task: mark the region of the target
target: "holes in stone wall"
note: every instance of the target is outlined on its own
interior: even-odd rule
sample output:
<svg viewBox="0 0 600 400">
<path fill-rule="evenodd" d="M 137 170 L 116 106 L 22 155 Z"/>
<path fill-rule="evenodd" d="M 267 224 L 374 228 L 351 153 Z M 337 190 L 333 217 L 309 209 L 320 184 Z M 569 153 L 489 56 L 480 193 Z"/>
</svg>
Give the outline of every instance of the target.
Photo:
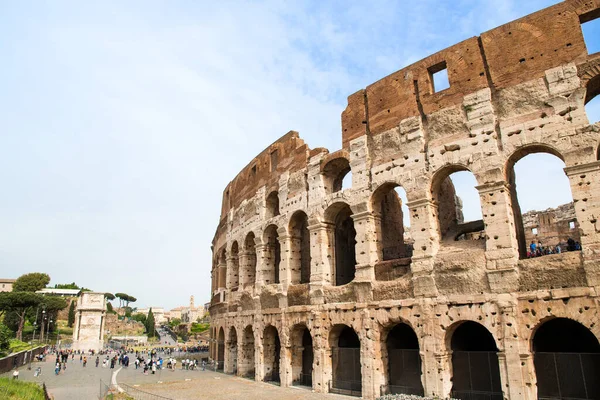
<svg viewBox="0 0 600 400">
<path fill-rule="evenodd" d="M 230 280 L 231 288 L 236 289 L 239 285 L 239 247 L 237 241 L 232 244 L 231 253 L 231 263 Z"/>
</svg>

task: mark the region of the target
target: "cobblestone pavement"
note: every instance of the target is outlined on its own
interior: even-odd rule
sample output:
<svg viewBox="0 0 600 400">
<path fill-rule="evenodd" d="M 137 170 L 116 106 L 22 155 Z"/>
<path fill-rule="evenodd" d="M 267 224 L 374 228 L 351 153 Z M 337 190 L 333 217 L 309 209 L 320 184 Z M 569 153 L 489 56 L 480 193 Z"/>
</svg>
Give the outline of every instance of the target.
<svg viewBox="0 0 600 400">
<path fill-rule="evenodd" d="M 275 399 L 305 400 L 350 399 L 350 397 L 313 393 L 309 388 L 284 388 L 274 385 L 209 371 L 166 370 L 161 370 L 154 374 L 143 375 L 142 369 L 136 370 L 132 362 L 128 368 L 117 366 L 113 369 L 94 366 L 95 357 L 88 357 L 88 365 L 84 368 L 77 355 L 74 361 L 69 360 L 66 371 L 62 371 L 57 377 L 54 373 L 55 356 L 48 356 L 45 362 L 33 362 L 31 371 L 24 367 L 20 368 L 20 380 L 45 382 L 51 395 L 57 400 L 97 400 L 100 392 L 100 380 L 108 384 L 111 380 L 112 373 L 118 371 L 116 379 L 119 384 L 123 383 L 138 389 L 177 400 L 191 400 L 200 399 L 223 400 L 235 399 L 252 400 Z M 34 371 L 39 365 L 42 369 L 42 375 L 34 378 Z M 12 376 L 12 371 L 1 376 L 8 377 Z"/>
</svg>

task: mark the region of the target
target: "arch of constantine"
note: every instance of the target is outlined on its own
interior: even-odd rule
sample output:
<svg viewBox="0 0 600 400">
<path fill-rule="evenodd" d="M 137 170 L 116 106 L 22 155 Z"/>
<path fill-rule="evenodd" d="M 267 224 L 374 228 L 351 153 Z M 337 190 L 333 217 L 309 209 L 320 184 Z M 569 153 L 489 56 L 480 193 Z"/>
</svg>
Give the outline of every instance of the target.
<svg viewBox="0 0 600 400">
<path fill-rule="evenodd" d="M 342 148 L 332 153 L 323 148 L 310 149 L 295 131 L 287 133 L 252 160 L 224 189 L 220 221 L 213 242 L 211 321 L 211 356 L 224 372 L 282 384 L 310 386 L 317 392 L 337 392 L 372 399 L 386 393 L 407 393 L 482 399 L 600 398 L 600 181 L 600 123 L 590 124 L 584 106 L 600 92 L 600 53 L 588 54 L 580 24 L 600 17 L 600 0 L 568 0 L 452 46 L 384 78 L 349 96 L 342 118 Z M 519 201 L 513 165 L 530 153 L 549 153 L 562 161 L 571 187 L 575 221 L 566 221 L 564 230 L 575 229 L 582 247 L 531 259 Z M 482 219 L 465 223 L 450 175 L 459 171 L 469 171 L 477 183 Z M 446 71 L 450 87 L 437 91 L 433 75 Z M 398 187 L 406 193 L 405 205 L 398 195 Z M 351 186 L 342 183 L 351 176 Z"/>
</svg>

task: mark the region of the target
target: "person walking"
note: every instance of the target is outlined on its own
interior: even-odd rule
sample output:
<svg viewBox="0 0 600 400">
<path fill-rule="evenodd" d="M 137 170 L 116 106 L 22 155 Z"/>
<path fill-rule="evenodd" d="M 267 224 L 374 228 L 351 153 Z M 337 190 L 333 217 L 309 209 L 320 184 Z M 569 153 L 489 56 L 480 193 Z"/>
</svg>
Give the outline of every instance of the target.
<svg viewBox="0 0 600 400">
<path fill-rule="evenodd" d="M 18 368 L 14 370 L 13 375 L 13 380 L 18 380 L 19 376 L 19 372 Z"/>
<path fill-rule="evenodd" d="M 56 363 L 55 368 L 55 375 L 59 375 L 60 370 L 61 368 L 60 363 Z"/>
<path fill-rule="evenodd" d="M 97 356 L 95 362 L 96 369 L 99 365 L 99 356 Z"/>
</svg>

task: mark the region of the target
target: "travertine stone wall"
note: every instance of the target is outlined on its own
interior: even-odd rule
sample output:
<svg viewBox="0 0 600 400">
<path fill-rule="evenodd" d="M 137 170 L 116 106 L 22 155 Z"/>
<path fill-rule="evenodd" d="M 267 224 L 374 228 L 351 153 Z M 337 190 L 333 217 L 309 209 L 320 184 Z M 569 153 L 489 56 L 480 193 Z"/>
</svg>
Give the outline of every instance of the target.
<svg viewBox="0 0 600 400">
<path fill-rule="evenodd" d="M 104 344 L 104 335 L 106 311 L 106 301 L 103 293 L 82 292 L 77 301 L 76 310 L 76 316 L 73 333 L 73 349 L 78 350 L 93 350 L 98 351 L 102 349 Z"/>
<path fill-rule="evenodd" d="M 599 338 L 600 242 L 600 162 L 597 157 L 600 140 L 600 124 L 589 124 L 584 104 L 600 92 L 600 54 L 587 54 L 579 22 L 600 16 L 600 0 L 568 0 L 459 43 L 384 78 L 351 95 L 342 116 L 342 149 L 331 153 L 324 148 L 311 149 L 292 130 L 253 159 L 224 190 L 221 219 L 213 241 L 211 357 L 224 362 L 226 371 L 262 380 L 278 371 L 282 385 L 291 385 L 307 372 L 314 390 L 327 393 L 339 379 L 338 336 L 341 325 L 352 328 L 359 337 L 360 392 L 364 398 L 374 399 L 395 383 L 389 373 L 386 345 L 387 335 L 399 322 L 409 325 L 419 340 L 420 373 L 423 394 L 445 397 L 457 388 L 451 343 L 455 330 L 467 320 L 483 325 L 494 339 L 502 392 L 506 399 L 536 399 L 538 391 L 532 340 L 537 328 L 550 319 L 565 318 L 577 321 Z M 523 257 L 528 238 L 518 202 L 513 167 L 523 156 L 542 151 L 562 159 L 571 187 L 574 219 L 583 250 L 530 259 Z M 457 171 L 470 171 L 476 178 L 483 220 L 463 224 L 460 204 L 448 176 Z M 398 185 L 406 191 L 410 225 L 404 236 L 395 198 L 385 197 Z M 307 328 L 312 339 L 312 369 L 301 364 L 302 328 Z M 446 66 L 451 87 L 436 92 L 432 85 L 432 73 Z M 341 217 L 348 208 L 355 237 L 340 245 Z M 340 268 L 355 275 L 351 283 L 337 286 Z M 307 240 L 298 235 L 298 214 L 306 215 Z M 342 178 L 351 170 L 352 187 L 341 189 Z M 275 335 L 280 344 L 279 365 L 274 365 Z M 302 278 L 302 260 L 310 259 L 309 276 Z M 406 254 L 403 237 L 412 238 L 412 254 Z M 351 259 L 348 250 L 354 250 L 356 265 L 338 262 Z"/>
</svg>

